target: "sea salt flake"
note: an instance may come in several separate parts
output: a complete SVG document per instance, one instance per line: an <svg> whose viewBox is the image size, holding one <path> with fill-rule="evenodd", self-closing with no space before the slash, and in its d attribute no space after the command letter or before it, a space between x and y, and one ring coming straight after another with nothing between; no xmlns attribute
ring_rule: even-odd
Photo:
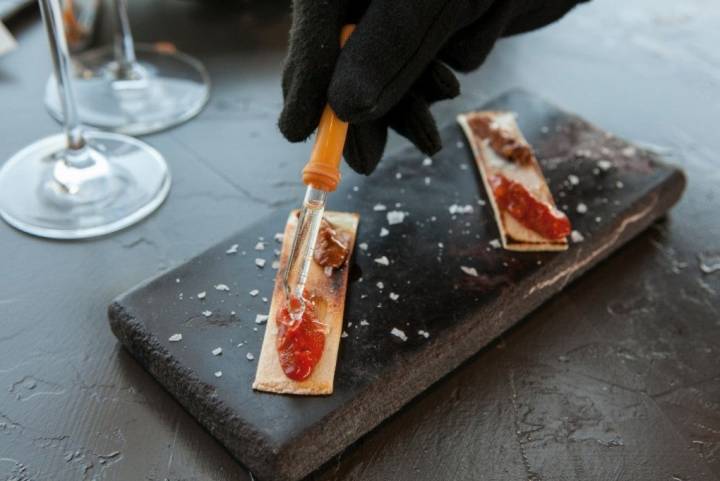
<svg viewBox="0 0 720 481"><path fill-rule="evenodd" d="M384 228L381 228L379 236L382 237L384 237L388 235L389 234L389 230L383 227Z"/></svg>
<svg viewBox="0 0 720 481"><path fill-rule="evenodd" d="M253 297L257 296L259 294L259 290L255 289L249 291L249 295Z"/></svg>
<svg viewBox="0 0 720 481"><path fill-rule="evenodd" d="M263 251L265 248L265 243L263 242L259 242L255 245L254 249L257 251Z"/></svg>
<svg viewBox="0 0 720 481"><path fill-rule="evenodd" d="M461 205L454 204L448 207L448 209L450 214L466 214L473 213L474 209L472 205L468 204L463 206Z"/></svg>
<svg viewBox="0 0 720 481"><path fill-rule="evenodd" d="M390 332L391 334L392 335L398 338L404 342L408 339L404 331L395 327L394 326Z"/></svg>
<svg viewBox="0 0 720 481"><path fill-rule="evenodd" d="M422 336L427 339L427 338L431 337L430 336L429 332L422 330L418 330L418 335Z"/></svg>
<svg viewBox="0 0 720 481"><path fill-rule="evenodd" d="M183 335L180 333L176 333L172 335L168 338L169 343L170 342L179 342L183 339Z"/></svg>
<svg viewBox="0 0 720 481"><path fill-rule="evenodd" d="M390 225L394 225L399 224L403 222L406 215L406 213L401 211L397 211L393 210L394 211L390 211L386 214L388 223Z"/></svg>
<svg viewBox="0 0 720 481"><path fill-rule="evenodd" d="M206 310L204 312L203 310L201 314L205 317L210 317L212 315L212 311Z"/></svg>
<svg viewBox="0 0 720 481"><path fill-rule="evenodd" d="M599 217L595 217L595 221L596 223L600 223L602 220L602 218L598 216Z"/></svg>
<svg viewBox="0 0 720 481"><path fill-rule="evenodd" d="M397 301L399 299L399 295L393 292L390 292L389 294L389 298L394 301Z"/></svg>
<svg viewBox="0 0 720 481"><path fill-rule="evenodd" d="M269 317L268 315L260 314L256 314L255 323L257 324L261 324L267 321Z"/></svg>
<svg viewBox="0 0 720 481"><path fill-rule="evenodd" d="M363 242L358 245L358 246L361 250L366 251L367 251L368 247L368 244L364 242Z"/></svg>
<svg viewBox="0 0 720 481"><path fill-rule="evenodd" d="M197 298L201 300L206 298L206 291L202 291L197 294Z"/></svg>
<svg viewBox="0 0 720 481"><path fill-rule="evenodd" d="M476 268L472 267L464 266L460 266L460 269L466 274L474 277L478 277L478 273Z"/></svg>
<svg viewBox="0 0 720 481"><path fill-rule="evenodd" d="M438 242L437 246L441 249L445 248L444 247L444 243L442 242Z"/></svg>
<svg viewBox="0 0 720 481"><path fill-rule="evenodd" d="M266 264L266 260L261 258L256 258L255 261L255 265L259 268L263 268L265 265Z"/></svg>
<svg viewBox="0 0 720 481"><path fill-rule="evenodd" d="M402 173L398 172L395 174L395 178L399 180L400 179L402 178Z"/></svg>
<svg viewBox="0 0 720 481"><path fill-rule="evenodd" d="M284 234L279 232L274 234L274 240L279 243L282 243L284 239Z"/></svg>
<svg viewBox="0 0 720 481"><path fill-rule="evenodd" d="M379 264L384 266L388 266L390 264L389 260L386 256L382 256L382 257L374 259L375 262Z"/></svg>
<svg viewBox="0 0 720 481"><path fill-rule="evenodd" d="M611 168L613 164L610 161L606 160L599 160L597 163L598 168L603 171L607 171Z"/></svg>
<svg viewBox="0 0 720 481"><path fill-rule="evenodd" d="M267 297L263 297L261 298L264 303L267 303L268 302L268 298Z"/></svg>
<svg viewBox="0 0 720 481"><path fill-rule="evenodd" d="M250 361L252 361L256 358L255 357L252 353L248 352L246 355L246 359Z"/></svg>
<svg viewBox="0 0 720 481"><path fill-rule="evenodd" d="M616 186L618 189L622 189L624 186L624 185L622 181L618 181L616 182Z"/></svg>
<svg viewBox="0 0 720 481"><path fill-rule="evenodd" d="M459 149L463 147L464 145L462 141L457 141L456 143L456 147Z"/></svg>
<svg viewBox="0 0 720 481"><path fill-rule="evenodd" d="M346 338L348 337L348 333L347 332L343 330L341 334L341 338Z"/></svg>
<svg viewBox="0 0 720 481"><path fill-rule="evenodd" d="M218 378L222 377L222 371L216 371L215 373L214 371L214 375L217 379Z"/></svg>
<svg viewBox="0 0 720 481"><path fill-rule="evenodd" d="M376 285L378 288L379 289L384 289L384 283L382 281L378 281L376 284Z"/></svg>
<svg viewBox="0 0 720 481"><path fill-rule="evenodd" d="M583 214L587 212L588 210L587 206L583 203L579 203L576 208L576 209L578 213Z"/></svg>
<svg viewBox="0 0 720 481"><path fill-rule="evenodd" d="M224 252L229 255L236 254L238 251L239 245L237 244L234 244Z"/></svg>
<svg viewBox="0 0 720 481"><path fill-rule="evenodd" d="M720 252L709 252L701 252L697 255L700 269L704 274L711 274L717 271L720 271Z"/></svg>
<svg viewBox="0 0 720 481"><path fill-rule="evenodd" d="M376 211L383 211L387 210L387 207L383 204L377 204L373 206L373 210Z"/></svg>
<svg viewBox="0 0 720 481"><path fill-rule="evenodd" d="M180 278L176 278L175 281L176 283L180 283Z"/></svg>
<svg viewBox="0 0 720 481"><path fill-rule="evenodd" d="M369 324L369 322L368 321L363 319L363 320L360 321L360 325L363 326L368 326Z"/></svg>
<svg viewBox="0 0 720 481"><path fill-rule="evenodd" d="M574 229L571 233L570 237L573 243L579 243L584 241L584 237L579 231L575 230Z"/></svg>
<svg viewBox="0 0 720 481"><path fill-rule="evenodd" d="M424 180L425 185L430 185L431 181L431 178L429 177L425 177Z"/></svg>
<svg viewBox="0 0 720 481"><path fill-rule="evenodd" d="M221 355L223 351L221 347L216 347L216 348L212 350L212 354L215 356Z"/></svg>
<svg viewBox="0 0 720 481"><path fill-rule="evenodd" d="M230 290L229 286L226 285L221 283L214 286L214 289L220 291L228 291Z"/></svg>
<svg viewBox="0 0 720 481"><path fill-rule="evenodd" d="M578 185L579 183L579 177L575 175L571 174L569 175L568 176L568 181L569 181L571 185Z"/></svg>
<svg viewBox="0 0 720 481"><path fill-rule="evenodd" d="M433 158L427 157L423 159L422 164L422 165L428 167L426 166L431 166L433 162L432 159Z"/></svg>
<svg viewBox="0 0 720 481"><path fill-rule="evenodd" d="M494 248L495 249L497 249L501 247L501 243L499 239L493 239L489 241L490 246Z"/></svg>

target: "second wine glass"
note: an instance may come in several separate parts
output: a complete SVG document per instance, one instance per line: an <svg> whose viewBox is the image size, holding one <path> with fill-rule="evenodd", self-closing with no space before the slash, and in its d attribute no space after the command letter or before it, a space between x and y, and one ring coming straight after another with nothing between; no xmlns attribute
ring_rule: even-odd
<svg viewBox="0 0 720 481"><path fill-rule="evenodd" d="M135 45L129 23L126 0L112 0L114 39L112 45L87 51L74 56L74 77L77 95L78 117L83 124L111 131L133 135L142 135L166 129L191 119L201 111L209 99L210 80L206 70L200 62L192 57L176 50L172 44ZM55 76L51 76L46 87L45 103L52 116L58 120L62 120L62 107L58 96Z"/></svg>

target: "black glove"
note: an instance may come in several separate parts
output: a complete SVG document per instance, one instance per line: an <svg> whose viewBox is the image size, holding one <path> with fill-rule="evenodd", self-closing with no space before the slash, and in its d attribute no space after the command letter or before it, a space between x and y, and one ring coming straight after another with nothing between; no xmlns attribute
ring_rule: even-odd
<svg viewBox="0 0 720 481"><path fill-rule="evenodd" d="M384 149L388 126L393 128L427 154L435 153L441 145L437 128L428 107L432 102L453 97L460 92L455 76L440 61L460 71L472 70L482 63L499 37L538 28L561 17L576 4L586 0L360 0L294 0L290 47L283 74L284 107L279 123L282 133L291 141L303 141L315 130L326 101L341 118L351 123L344 154L347 162L356 171L368 174L376 167ZM347 23L357 23L357 28L341 52L338 39L341 26Z"/></svg>

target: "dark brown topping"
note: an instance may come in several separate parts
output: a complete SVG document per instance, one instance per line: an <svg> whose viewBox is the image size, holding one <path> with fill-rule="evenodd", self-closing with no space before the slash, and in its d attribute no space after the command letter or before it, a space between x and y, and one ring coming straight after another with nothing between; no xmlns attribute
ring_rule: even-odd
<svg viewBox="0 0 720 481"><path fill-rule="evenodd" d="M475 136L480 138L489 140L490 145L497 154L509 160L517 163L521 165L526 165L532 162L533 154L531 148L526 144L513 137L510 133L495 124L491 118L486 116L469 116L467 120L469 125Z"/></svg>
<svg viewBox="0 0 720 481"><path fill-rule="evenodd" d="M322 219L317 241L316 242L314 254L314 259L321 267L330 267L334 269L338 269L344 264L348 257L349 251L350 235L342 231L336 230L333 225L324 219Z"/></svg>

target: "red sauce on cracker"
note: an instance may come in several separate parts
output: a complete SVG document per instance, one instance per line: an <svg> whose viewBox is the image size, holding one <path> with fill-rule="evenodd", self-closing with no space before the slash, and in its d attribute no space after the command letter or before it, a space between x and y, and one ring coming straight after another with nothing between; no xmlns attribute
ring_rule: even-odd
<svg viewBox="0 0 720 481"><path fill-rule="evenodd" d="M305 380L310 376L320 359L324 349L326 333L326 326L318 320L317 307L321 299L315 296L310 296L305 292L302 299L293 296L284 308L279 312L275 320L278 328L277 342L276 346L283 371L288 378L297 381ZM299 312L302 311L302 315L297 320L292 317L290 312Z"/></svg>
<svg viewBox="0 0 720 481"><path fill-rule="evenodd" d="M504 176L499 174L491 177L490 182L496 202L499 208L507 212L525 227L548 239L557 240L565 238L571 232L571 226L568 217L563 213L545 202L539 200L520 183L508 179Z"/></svg>

